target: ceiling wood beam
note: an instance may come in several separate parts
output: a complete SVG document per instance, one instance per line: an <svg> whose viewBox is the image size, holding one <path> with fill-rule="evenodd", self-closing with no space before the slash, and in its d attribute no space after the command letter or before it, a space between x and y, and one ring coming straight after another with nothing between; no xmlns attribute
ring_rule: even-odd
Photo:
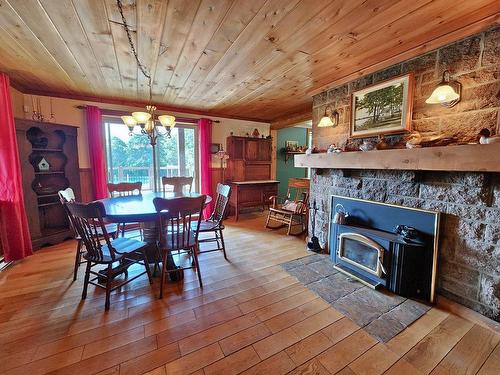
<svg viewBox="0 0 500 375"><path fill-rule="evenodd" d="M48 92L40 90L23 90L24 86L16 85L11 85L20 91L24 94L31 95L45 96L87 102L108 104L119 105L138 108L144 107L150 103L146 101L128 100L127 99L86 96L74 94L69 95L65 94L60 94L56 92ZM233 115L229 115L212 111L205 111L182 107L177 107L154 103L153 103L157 108L157 110L167 112L172 112L205 116L218 117L230 119L249 121L264 123L269 123L270 121L266 119L251 117Z"/></svg>
<svg viewBox="0 0 500 375"><path fill-rule="evenodd" d="M296 125L307 121L312 120L312 111L310 108L307 112L297 113L281 117L272 121L271 123L271 129L274 130L290 127L292 127Z"/></svg>

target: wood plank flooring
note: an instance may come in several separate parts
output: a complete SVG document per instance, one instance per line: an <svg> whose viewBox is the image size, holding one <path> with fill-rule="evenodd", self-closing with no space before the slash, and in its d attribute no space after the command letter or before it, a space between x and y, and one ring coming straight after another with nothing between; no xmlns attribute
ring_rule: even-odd
<svg viewBox="0 0 500 375"><path fill-rule="evenodd" d="M306 255L303 240L263 229L263 216L255 214L237 223L229 221L226 232L228 261L219 253L201 254L200 259L204 288L199 288L196 275L188 271L182 283L168 283L163 301L158 299L158 277L152 289L146 279L138 279L112 295L111 310L105 313L103 292L90 287L87 299L81 302L83 266L76 282L71 282L75 243L71 241L44 249L0 274L0 373L5 374L148 374L160 375L185 374L207 375L218 374L471 374L500 374L500 335L484 325L478 325L449 311L434 307L418 320L386 344L379 342L280 268L279 264Z"/></svg>

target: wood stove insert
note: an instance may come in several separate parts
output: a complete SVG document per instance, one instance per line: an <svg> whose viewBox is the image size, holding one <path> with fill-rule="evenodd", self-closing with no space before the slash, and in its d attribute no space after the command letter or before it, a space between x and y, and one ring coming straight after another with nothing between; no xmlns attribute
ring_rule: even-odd
<svg viewBox="0 0 500 375"><path fill-rule="evenodd" d="M330 224L330 252L332 261L337 269L376 289L382 287L402 296L417 298L434 302L439 220L439 212L416 209L364 200L337 196L332 196L331 208L341 204L348 215L345 222L337 223L333 212Z"/></svg>

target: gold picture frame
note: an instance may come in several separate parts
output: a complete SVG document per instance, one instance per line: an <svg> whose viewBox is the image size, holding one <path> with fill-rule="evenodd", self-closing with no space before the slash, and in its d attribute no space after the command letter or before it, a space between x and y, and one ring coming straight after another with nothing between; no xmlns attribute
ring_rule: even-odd
<svg viewBox="0 0 500 375"><path fill-rule="evenodd" d="M382 135L403 133L411 131L411 123L413 107L414 89L414 77L413 73L408 73L375 84L360 90L354 91L351 95L351 104L350 137L355 138L370 137Z"/></svg>

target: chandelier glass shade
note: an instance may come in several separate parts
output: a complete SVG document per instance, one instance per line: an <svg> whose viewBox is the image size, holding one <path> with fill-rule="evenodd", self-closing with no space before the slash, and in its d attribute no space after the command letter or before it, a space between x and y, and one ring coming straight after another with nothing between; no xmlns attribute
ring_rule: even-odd
<svg viewBox="0 0 500 375"><path fill-rule="evenodd" d="M158 119L162 125L166 128L173 128L175 125L175 120L176 120L175 116L169 115L160 115L159 117L158 115Z"/></svg>
<svg viewBox="0 0 500 375"><path fill-rule="evenodd" d="M121 118L124 123L129 129L131 132L136 125L137 125L137 121L135 120L133 116L125 115L127 116L121 116Z"/></svg>
<svg viewBox="0 0 500 375"><path fill-rule="evenodd" d="M133 111L132 116L137 123L140 124L145 124L151 117L151 113L145 112L134 112Z"/></svg>

